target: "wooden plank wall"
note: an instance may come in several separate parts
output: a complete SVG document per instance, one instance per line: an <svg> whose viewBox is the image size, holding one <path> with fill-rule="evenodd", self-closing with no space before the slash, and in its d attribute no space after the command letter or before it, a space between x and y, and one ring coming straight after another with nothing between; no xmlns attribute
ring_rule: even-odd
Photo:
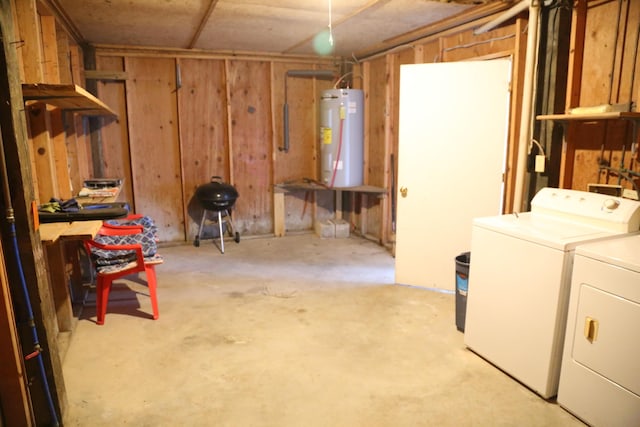
<svg viewBox="0 0 640 427"><path fill-rule="evenodd" d="M390 121L386 119L392 110L389 101L390 92L393 88L392 81L393 77L390 71L393 61L393 55L386 55L368 62L366 67L367 79L365 107L365 112L367 116L365 134L365 184L388 188L389 158L390 152L388 134ZM374 196L365 196L362 203L361 212L365 216L361 232L376 240L381 240L382 235L383 207L378 198Z"/></svg>
<svg viewBox="0 0 640 427"><path fill-rule="evenodd" d="M180 134L183 202L185 209L183 214L187 221L187 239L192 239L197 234L203 210L199 203L194 197L197 187L208 182L214 176L219 176L227 183L230 179L230 166L227 136L227 103L225 85L225 60L180 58L178 61L182 84L178 92L178 105L180 117Z"/></svg>
<svg viewBox="0 0 640 427"><path fill-rule="evenodd" d="M203 211L194 195L198 186L209 182L212 176L218 176L235 187L240 195L232 212L235 225L240 234L261 235L273 233L273 184L307 178L315 179L319 176L318 129L318 101L321 91L332 87L332 82L307 78L288 77L288 89L290 150L287 154L279 149L283 140L284 79L287 70L334 69L331 61L245 59L199 56L135 55L128 53L101 52L98 48L96 64L101 71L121 71L120 64L124 63L126 82L101 82L98 96L119 114L120 120L112 122L103 119L103 165L112 177L120 176L131 182L132 188L126 199L137 212L150 215L160 224L161 241L192 241L197 234ZM331 216L334 208L332 198L326 195L301 192L286 196L285 219L288 231L311 230L314 220ZM214 227L205 227L203 237L211 237Z"/></svg>
<svg viewBox="0 0 640 427"><path fill-rule="evenodd" d="M287 70L302 70L311 69L308 63L283 63L277 62L272 64L272 108L274 120L274 156L273 177L275 183L283 183L308 178L314 180L319 178L318 162L319 156L318 152L319 146L317 138L319 99L316 92L321 85L330 87L330 83L309 78L295 77L285 77ZM285 200L285 223L288 231L296 231L312 229L313 225L315 204L314 203L315 193L302 191L289 193ZM283 108L285 102L284 92L285 78L287 86L287 100L289 119L289 149L286 153L281 149L284 145Z"/></svg>
<svg viewBox="0 0 640 427"><path fill-rule="evenodd" d="M580 1L575 13L574 21L583 22L584 30L577 26L578 30L574 30L574 39L585 39L580 54L574 55L570 71L577 70L581 76L573 80L571 91L578 95L568 100L567 108L580 106L584 107L604 104L633 103L634 111L638 111L637 105L640 93L640 59L638 55L638 29L640 25L640 2L630 1ZM638 144L638 140L632 142L632 124L624 121L603 121L570 124L565 174L561 178L565 187L586 190L588 183L619 184L626 188L632 188L632 183L621 178L616 174L598 170L601 163L616 168L623 168L640 174L640 158L637 151L633 156L631 150L632 143ZM640 185L640 177L635 177L636 185ZM619 24L616 29L619 15Z"/></svg>
<svg viewBox="0 0 640 427"><path fill-rule="evenodd" d="M125 82L116 80L104 80L98 82L97 89L98 98L118 112L117 118L108 116L101 117L102 124L101 128L103 149L101 150L102 156L101 161L104 178L125 178L119 198L118 200L133 203L133 184L131 178L131 164L128 131L128 120L126 112ZM106 69L114 71L124 71L124 63L123 58L97 57L97 69ZM84 141L83 147L90 148L90 141ZM93 173L84 176L94 178Z"/></svg>
<svg viewBox="0 0 640 427"><path fill-rule="evenodd" d="M126 81L127 103L127 114L129 126L129 142L130 146L132 183L134 196L135 211L153 216L157 226L161 241L184 240L183 198L178 125L178 116L176 90L175 60L170 58L125 58L125 70L129 76Z"/></svg>
<svg viewBox="0 0 640 427"><path fill-rule="evenodd" d="M386 188L397 194L397 165L398 149L397 128L399 120L398 103L400 68L402 64L481 60L509 56L513 58L513 83L506 184L507 197L512 192L517 146L521 96L524 49L526 19L514 19L489 32L479 35L473 34L473 28L493 18L492 16L459 28L436 34L389 53L364 60L358 69L362 69L366 98L365 114L366 166L366 183ZM387 198L381 199L366 197L360 214L365 216L361 232L366 236L384 244L392 243L395 238L394 223L395 195L389 194ZM504 210L511 209L509 197ZM455 159L452 159L452 172L455 173Z"/></svg>
<svg viewBox="0 0 640 427"><path fill-rule="evenodd" d="M241 234L267 234L273 229L271 209L272 203L272 165L273 139L272 116L270 96L270 67L268 62L264 61L249 62L232 60L227 62L227 72L229 108L228 112L230 128L229 138L231 147L230 151L232 175L231 184L235 186L240 196L236 203L235 209L236 215L235 224Z"/></svg>
<svg viewBox="0 0 640 427"><path fill-rule="evenodd" d="M42 41L40 17L35 2L0 0L0 24L2 35L3 52L2 59L6 73L2 75L3 95L0 105L4 147L12 205L15 211L15 225L21 260L19 269L14 262L5 263L2 269L12 290L14 316L19 319L26 319L25 304L19 292L13 292L23 276L33 303L33 323L37 330L40 343L45 351L41 353L57 413L63 413L66 408L66 395L58 349L55 307L48 279L42 246L33 221L31 204L39 198L37 191L45 180L51 180L55 175L57 166L66 168L64 162L54 158L56 150L52 149L52 141L59 148L60 140L51 141L50 135L57 136L64 127L61 123L62 115L50 116L45 106L33 111L37 123L31 130L33 134L42 135L42 147L50 158L45 161L45 175L36 177L36 144L28 138L27 125L33 114L25 106L21 89L21 82L43 82L44 77L55 80L55 67L43 64L43 59L58 62L57 43L47 43L45 53ZM36 364L24 364L25 374L17 378L5 378L9 381L18 380L28 386L32 414L20 414L35 419L25 419L18 425L51 425L50 415L46 407L42 385ZM14 395L12 406L3 406L3 416L13 419L29 405L24 395ZM23 354L32 352L32 332L26 322L18 322L17 327ZM45 33L51 38L53 27L50 20L45 18ZM2 237L3 243L8 243L13 239L5 228ZM3 340L3 347L10 351L12 346Z"/></svg>
<svg viewBox="0 0 640 427"><path fill-rule="evenodd" d="M272 187L274 183L318 177L319 165L318 124L320 91L332 87L332 82L307 78L288 78L291 152L285 154L278 149L282 141L282 106L284 102L284 76L287 70L336 67L330 59L244 58L166 53L162 51L141 54L124 49L103 49L97 48L96 67L104 71L125 71L126 81L100 81L97 95L119 113L119 119L102 119L102 176L126 178L122 198L130 203L135 211L153 216L160 225L161 239L167 241L191 240L197 232L202 210L193 199L195 189L216 174L236 186L240 194L233 213L235 225L242 234L270 234L273 230ZM365 184L396 190L393 175L397 173L397 141L399 70L401 64L440 61L453 61L513 54L522 47L521 26L511 23L477 37L471 29L494 17L486 17L476 23L430 36L389 53L365 60L354 67L353 82L365 90ZM357 232L385 244L394 239L394 198L369 195L354 197L344 194L345 216ZM314 220L331 218L334 206L332 192L300 193L289 194L285 200L286 228L291 231L312 229ZM84 119L75 119L67 135L67 150L71 172L70 189L75 189L83 179L94 177ZM68 46L71 59L77 54L71 41L59 38L57 46ZM60 169L54 162L50 168L53 172L39 175L49 176ZM41 191L67 195L57 188ZM74 83L78 79L70 67Z"/></svg>

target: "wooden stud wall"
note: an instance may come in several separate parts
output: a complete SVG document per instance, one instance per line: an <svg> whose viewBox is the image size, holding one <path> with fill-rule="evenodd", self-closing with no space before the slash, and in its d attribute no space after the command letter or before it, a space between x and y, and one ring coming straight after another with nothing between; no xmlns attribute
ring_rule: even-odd
<svg viewBox="0 0 640 427"><path fill-rule="evenodd" d="M201 211L194 204L193 195L197 186L208 181L211 175L220 175L235 186L241 194L233 214L236 225L242 234L267 234L273 231L272 184L279 182L318 177L317 122L318 98L321 89L331 87L329 83L314 79L289 78L289 99L291 152L284 154L277 149L282 140L283 79L287 69L309 69L309 63L281 60L247 60L232 58L182 57L161 52L143 55L107 53L102 56L98 50L98 69L105 71L121 71L119 63L126 62L127 81L103 81L99 87L99 96L126 118L110 122L104 120L102 165L110 176L124 176L126 185L123 196L140 212L148 213L164 224L163 240L190 240L196 232ZM397 165L397 100L400 63L447 61L504 55L515 52L514 43L523 39L514 35L515 26L508 25L481 36L473 36L471 24L462 29L433 36L398 51L365 61L367 76L354 76L355 81L366 87L365 184L394 189L391 175ZM364 196L351 201L346 216L356 230L384 244L393 239L393 206L390 198ZM286 198L286 223L289 230L304 230L312 227L313 220L331 216L333 205L330 194L300 192ZM141 68L150 80L173 82L173 91L151 94L152 89L135 92L145 76L129 73L129 68L154 57L168 61L163 68ZM172 141L168 147L174 158L151 155L140 156L152 148L142 139L151 140L160 137ZM149 107L135 100L147 93L160 115L166 124L150 133L148 127L153 127ZM162 170L163 180L181 182L181 186L170 185L166 188L148 183L159 179L153 170ZM153 195L160 187L164 188L161 202ZM176 64L183 86L176 88ZM203 149L198 139L214 140ZM327 67L319 60L313 67ZM69 155L80 160L82 152ZM69 179L77 186L78 178L73 176ZM127 159L127 144L132 157Z"/></svg>
<svg viewBox="0 0 640 427"><path fill-rule="evenodd" d="M31 296L34 320L43 350L42 355L57 412L64 413L66 406L66 395L58 350L55 308L48 280L43 251L38 234L33 223L31 203L38 200L37 191L45 180L51 180L61 162L56 163L55 154L50 136L60 135L59 122L53 123L60 117L51 116L41 104L31 109L25 107L21 91L21 82L43 82L44 76L53 74L56 67L52 64L45 65L48 73L44 72L43 58L57 62L57 42L48 43L46 54L43 49L40 19L34 1L20 1L0 0L0 22L7 71L2 80L2 100L0 104L4 149L7 161L9 185L15 216L16 233L20 250L22 273ZM21 404L6 406L6 396L2 396L3 416L36 417L17 424L28 425L32 422L38 425L51 424L36 364L25 364L25 375L16 379L23 382L28 377L29 402L18 394L12 398L23 400ZM5 272L12 291L20 287L20 275L14 261L4 262L2 276ZM17 325L23 353L31 352L32 334L27 324L22 322ZM47 172L43 177L35 175L36 154L34 150L41 141L43 150L51 157L42 161ZM30 132L42 139L36 143L28 138L27 125L32 113L36 117ZM16 313L16 318L25 318L24 302L17 300L12 308ZM44 31L51 38L54 26L45 18ZM3 245L13 239L3 232ZM31 404L32 414L24 414L25 407ZM3 348L10 348L7 342L2 340ZM20 295L19 291L12 292L13 296ZM60 191L54 186L51 192Z"/></svg>
<svg viewBox="0 0 640 427"><path fill-rule="evenodd" d="M317 179L319 173L318 120L318 102L321 91L332 87L332 82L310 78L288 77L288 89L290 150L287 154L278 149L283 143L284 78L287 70L333 69L329 61L244 60L227 58L147 55L103 54L97 50L97 69L104 72L120 71L119 63L125 62L126 81L103 81L99 86L99 96L127 121L111 122L103 118L104 167L112 177L125 177L125 182L132 182L132 193L129 201L138 213L144 213L163 223L165 230L160 236L163 241L193 240L198 231L203 210L194 196L197 187L208 182L213 175L235 186L240 195L233 210L234 225L242 235L269 234L273 232L273 184L304 179ZM286 228L291 231L312 229L314 219L330 217L334 209L331 194L290 193L285 200ZM159 180L158 170L175 177L162 188L149 181ZM170 143L170 152L158 150L158 138L176 139L177 147ZM129 144L131 172L126 167L127 144ZM156 124L165 116L163 130ZM169 128L177 130L177 135L170 136ZM174 101L178 104L175 113L171 113ZM203 238L211 230L205 227Z"/></svg>
<svg viewBox="0 0 640 427"><path fill-rule="evenodd" d="M232 169L231 182L236 188L241 197L236 201L234 222L240 234L268 234L273 230L271 209L272 203L272 167L273 137L271 104L270 99L270 67L267 61L257 61L253 62L232 60L227 62L227 77L229 93L229 107L228 112L230 120L231 164Z"/></svg>
<svg viewBox="0 0 640 427"><path fill-rule="evenodd" d="M238 188L241 194L234 215L241 232L249 234L272 233L272 183L314 177L318 170L317 133L317 99L322 80L289 78L289 96L291 152L286 154L277 150L282 140L283 74L289 69L309 68L309 63L281 60L247 60L227 57L193 58L174 56L173 67L167 65L165 78L175 80L175 64L179 64L184 84L183 89L175 89L179 105L170 125L179 126L178 143L172 150L178 155L179 167L170 166L172 177L181 177L182 187L169 192L171 210L179 207L180 215L170 215L155 203L137 203L148 196L139 194L133 183L145 179L149 171L132 159L132 167L145 171L131 177L133 197L137 211L158 209L174 239L190 239L194 233L194 219L191 210L193 191L216 171ZM506 211L510 209L509 195L513 185L519 110L526 31L526 20L516 19L486 34L474 35L473 28L493 17L486 17L480 21L432 35L396 51L365 60L355 67L365 76L353 76L356 84L365 87L366 105L366 184L391 188L391 158L397 151L397 95L400 64L489 58L512 55L514 63L514 86L508 158ZM580 62L581 75L573 80L597 82L578 91L579 106L610 98L617 102L624 102L626 97L637 98L638 83L630 78L634 65L630 58L634 51L635 32L640 14L638 4L624 1L616 49L611 49L617 34L610 24L617 11L618 2L592 0L584 9L587 16L582 56L599 60ZM353 225L365 234L385 243L393 239L391 201L372 197L364 197L350 204L354 210L347 214ZM316 200L315 213L309 210L311 196L301 192L286 199L287 228L294 230L308 229L326 203ZM205 166L193 166L197 160L193 150L199 137L199 132L216 140L210 148L221 155L203 154ZM129 111L129 122L119 121L120 130L107 139L121 142L134 137L126 132L136 128L138 120L148 116ZM571 186L583 185L584 178L574 174L575 166L595 156L580 154L581 147L576 147L575 159L567 169ZM190 111L205 111L212 107L214 128L205 131L207 124ZM212 72L214 77L195 80L192 94L186 93L186 85L194 73ZM105 161L105 165L114 165L114 173L127 175L126 167L115 165L119 162L126 163L126 158ZM206 80L216 97L200 97L198 93ZM128 89L113 98L115 102L131 101ZM608 155L614 164L619 158L620 147L613 147ZM98 66L106 71L117 69L117 64L104 63ZM122 54L120 58L133 63L143 59ZM616 134L605 134L604 140L617 140ZM122 82L102 83L122 88ZM579 64L575 61L570 72L574 74ZM611 124L608 132L621 133ZM601 58L611 58L607 68ZM202 71L211 65L216 71ZM157 54L168 60L166 52ZM135 115L136 123L130 121Z"/></svg>
<svg viewBox="0 0 640 427"><path fill-rule="evenodd" d="M271 77L272 83L272 101L274 140L273 156L274 160L273 175L274 184L302 180L306 178L316 181L319 177L319 145L317 136L319 103L318 91L320 86L324 89L329 89L331 84L310 78L296 77L286 77L287 89L287 99L289 118L289 152L281 151L284 144L283 112L285 76L287 71L315 69L306 63L278 63L272 63ZM285 200L285 222L287 231L296 231L313 229L314 211L316 193L301 191L289 193Z"/></svg>
<svg viewBox="0 0 640 427"><path fill-rule="evenodd" d="M118 113L117 118L108 116L100 118L102 122L101 130L102 136L102 166L103 176L98 178L125 178L120 195L118 200L126 202L134 207L133 190L133 183L131 177L131 164L128 129L128 122L126 105L125 86L125 81L104 80L98 82L97 89L98 98L108 105ZM124 71L124 59L115 57L98 57L96 60L98 69L106 69L114 71ZM89 142L84 140L79 148L89 148ZM85 177L94 178L87 170ZM85 156L91 155L90 151L84 151Z"/></svg>
<svg viewBox="0 0 640 427"><path fill-rule="evenodd" d="M126 72L126 80L102 80L98 86L99 97L119 113L119 119L102 119L102 164L105 175L125 178L123 196L137 211L155 217L162 241L192 240L199 217L193 214L193 195L196 187L218 174L235 186L241 194L234 210L234 221L242 234L270 234L273 230L273 183L319 177L318 119L319 94L332 83L315 79L292 78L288 79L291 150L285 154L278 149L282 141L282 114L284 74L291 69L330 68L336 66L330 59L304 60L268 57L262 59L221 56L174 55L166 52L126 54L98 52L97 69ZM507 195L513 178L525 44L526 20L518 18L484 35L474 35L472 29L494 17L489 17L448 29L388 53L363 60L354 66L354 86L365 89L365 183L395 191L393 170L397 176L397 143L399 72L400 64L477 59L514 55L514 87L508 160ZM584 106L613 102L637 102L640 89L636 40L640 19L640 1L577 0L574 24L567 107ZM53 197L70 197L84 179L94 177L86 119L35 104L25 109L28 121L30 150L20 160L30 156L37 201L41 202ZM82 50L57 27L51 16L39 14L34 0L17 1L0 0L14 18L16 40L22 40L16 62L22 83L74 83L84 87ZM565 186L581 189L594 180L607 183L614 178L598 175L597 164L604 159L613 166L620 164L622 141L628 141L629 127L621 123L571 125L562 181ZM364 234L384 244L394 241L391 198L364 197L351 203L350 222ZM56 329L47 315L51 312L41 248L37 244L28 263L36 265L27 272L42 301L43 336L52 354L46 363L51 366L63 413L66 399L55 339L46 333ZM333 207L330 191L313 194L302 192L286 197L286 223L289 230L311 229L314 219L330 218ZM27 220L19 219L19 230L32 233ZM619 28L614 26L621 3ZM638 172L637 157L630 167ZM18 164L17 153L8 158Z"/></svg>
<svg viewBox="0 0 640 427"><path fill-rule="evenodd" d="M216 59L178 59L182 85L178 92L181 157L184 215L187 220L187 239L193 239L197 234L203 210L194 196L198 186L207 183L214 176L220 176L225 182L229 182L230 174L227 136L227 103L225 85L225 61Z"/></svg>
<svg viewBox="0 0 640 427"><path fill-rule="evenodd" d="M365 113L367 117L365 135L365 166L364 179L366 184L381 187L387 187L389 158L389 122L388 117L392 112L389 101L392 75L390 71L392 56L382 56L371 61L367 68L368 75L366 88ZM362 212L365 217L362 221L362 234L371 236L377 241L381 236L381 229L383 210L378 198L374 196L366 196L363 201Z"/></svg>
<svg viewBox="0 0 640 427"><path fill-rule="evenodd" d="M633 103L633 111L637 111L640 92L640 59L638 55L638 29L640 25L640 3L633 1L582 1L577 2L574 12L574 29L572 33L573 46L578 46L572 53L568 74L575 77L570 80L567 108L595 106L604 104ZM638 140L632 141L632 124L625 121L602 121L583 123L571 123L567 130L567 143L564 155L561 182L563 186L585 191L588 183L619 184L626 188L632 188L632 184L614 174L598 170L601 163L614 168L624 168L640 174L640 155L632 156L630 151L633 141L638 145ZM636 185L640 185L640 178L635 178ZM624 164L622 161L624 149ZM619 15L619 24L616 29Z"/></svg>
<svg viewBox="0 0 640 427"><path fill-rule="evenodd" d="M129 124L129 139L135 212L152 216L157 224L159 237L163 241L184 240L184 223L182 202L183 198L178 129L178 118L176 90L175 60L166 58L125 58L125 70L129 77L126 82L127 119Z"/></svg>
<svg viewBox="0 0 640 427"><path fill-rule="evenodd" d="M460 61L474 59L488 59L507 56L513 57L512 99L507 163L506 190L507 199L505 209L510 209L510 195L515 177L513 166L517 155L515 148L517 144L520 112L520 103L524 55L526 36L524 29L527 20L515 19L513 21L484 34L474 36L473 28L482 24L482 21L457 30L450 30L443 34L436 34L397 51L365 60L361 66L364 76L366 99L365 114L366 131L365 138L367 146L365 182L397 192L395 178L397 174L399 102L398 102L400 70L402 64ZM391 243L395 239L392 220L394 205L390 195L384 199L378 199L368 196L361 212L364 226L361 231L367 236L384 244ZM392 169L391 159L392 155L395 175L391 173ZM494 18L486 17L483 21Z"/></svg>

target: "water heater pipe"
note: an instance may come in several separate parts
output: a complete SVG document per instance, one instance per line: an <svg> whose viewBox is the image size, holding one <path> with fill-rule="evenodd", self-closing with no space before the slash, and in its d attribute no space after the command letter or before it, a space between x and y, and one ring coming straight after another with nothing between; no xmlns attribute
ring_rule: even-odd
<svg viewBox="0 0 640 427"><path fill-rule="evenodd" d="M287 100L287 77L302 77L326 79L331 80L335 78L336 74L333 70L289 70L285 73L284 86L284 94L283 117L283 137L284 139L283 146L278 148L281 151L288 152L289 148L289 112Z"/></svg>
<svg viewBox="0 0 640 427"><path fill-rule="evenodd" d="M31 353L24 356L24 360L37 359L40 377L50 416L50 426L59 426L59 422L52 394L49 386L42 353L43 350L40 344L35 322L33 310L24 272L18 242L16 229L14 212L10 190L8 173L6 159L4 151L4 141L0 132L0 174L6 212L5 218L9 226L9 230L10 238L22 292L27 318L27 323L31 331L33 350Z"/></svg>
<svg viewBox="0 0 640 427"><path fill-rule="evenodd" d="M330 183L329 188L333 188L340 160L341 153L343 140L344 120L344 114L341 113L340 116L339 137L339 141L337 154L336 159L334 163L332 174L331 182ZM340 107L343 108L345 107Z"/></svg>
<svg viewBox="0 0 640 427"><path fill-rule="evenodd" d="M534 90L539 38L539 28L540 6L538 0L530 0L526 54L524 76L523 89L522 108L520 120L520 129L517 155L516 176L513 207L514 212L521 212L525 207L523 202L525 189L526 167L527 154L529 145L531 139L532 123L533 95Z"/></svg>

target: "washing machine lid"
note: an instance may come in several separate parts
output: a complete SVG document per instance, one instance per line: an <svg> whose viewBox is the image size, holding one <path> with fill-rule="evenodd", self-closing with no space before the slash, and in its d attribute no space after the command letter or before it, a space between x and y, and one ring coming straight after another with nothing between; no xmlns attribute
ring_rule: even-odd
<svg viewBox="0 0 640 427"><path fill-rule="evenodd" d="M576 255L580 255L640 273L640 234L635 234L618 237L605 241L581 245L576 248Z"/></svg>
<svg viewBox="0 0 640 427"><path fill-rule="evenodd" d="M620 234L620 232L613 231L578 223L574 223L570 221L540 214L533 214L529 212L518 214L511 214L489 217L474 218L473 225L517 238L546 246L563 251L573 250L579 244L591 241L608 238Z"/></svg>

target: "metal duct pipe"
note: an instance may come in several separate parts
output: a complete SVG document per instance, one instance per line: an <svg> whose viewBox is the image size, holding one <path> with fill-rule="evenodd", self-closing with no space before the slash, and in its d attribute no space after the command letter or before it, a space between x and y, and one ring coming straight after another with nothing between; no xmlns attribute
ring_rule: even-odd
<svg viewBox="0 0 640 427"><path fill-rule="evenodd" d="M296 77L317 78L330 80L336 78L336 73L331 70L288 70L285 75L284 84L284 94L283 117L283 146L278 148L281 151L288 152L289 148L289 112L287 100L287 96L288 92L287 87L287 77Z"/></svg>
<svg viewBox="0 0 640 427"><path fill-rule="evenodd" d="M286 73L286 77L309 77L329 79L333 79L337 74L332 70L288 70Z"/></svg>

